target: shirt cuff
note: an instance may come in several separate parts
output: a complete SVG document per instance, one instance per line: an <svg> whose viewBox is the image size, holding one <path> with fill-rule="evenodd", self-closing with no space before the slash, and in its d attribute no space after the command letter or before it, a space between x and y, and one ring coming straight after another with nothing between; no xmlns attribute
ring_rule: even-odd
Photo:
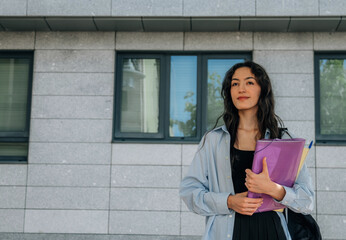
<svg viewBox="0 0 346 240"><path fill-rule="evenodd" d="M231 194L227 193L219 193L218 200L218 205L217 203L218 208L218 212L221 214L229 214L234 210L229 209L228 206L227 202L228 198L228 196Z"/></svg>
<svg viewBox="0 0 346 240"><path fill-rule="evenodd" d="M283 186L285 190L285 192L286 192L284 197L281 201L277 201L277 200L273 198L274 200L274 201L287 206L291 204L294 200L295 198L295 194L293 189L285 186Z"/></svg>

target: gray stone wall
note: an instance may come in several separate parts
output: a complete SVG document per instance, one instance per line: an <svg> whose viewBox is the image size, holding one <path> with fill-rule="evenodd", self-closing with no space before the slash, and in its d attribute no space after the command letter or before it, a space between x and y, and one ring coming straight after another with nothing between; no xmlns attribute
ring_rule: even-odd
<svg viewBox="0 0 346 240"><path fill-rule="evenodd" d="M197 50L253 51L253 60L263 65L271 76L277 103L277 114L282 117L290 131L297 135L313 140L315 136L313 56L315 50L346 51L346 33L265 33L241 32L207 33L175 32L169 33L131 32L0 32L0 50L34 50L34 67L30 140L28 164L0 164L0 239L15 239L19 236L24 236L28 239L37 239L46 234L57 240L64 235L78 240L82 233L94 239L194 239L203 233L204 218L190 213L178 197L179 182L185 174L196 150L197 144L133 144L111 143L112 133L115 50ZM316 146L310 151L307 163L314 182L317 197L314 215L320 225L324 239L346 239L346 214L344 200L346 194L345 181L346 175L345 146ZM29 5L37 2L29 0ZM302 5L309 1L300 1Z"/></svg>
<svg viewBox="0 0 346 240"><path fill-rule="evenodd" d="M98 16L177 16L275 16L341 16L346 14L345 2L342 0L295 0L248 0L239 1L235 0L220 0L216 1L204 0L87 0L76 0L72 1L68 0L0 0L0 15L5 16Z"/></svg>

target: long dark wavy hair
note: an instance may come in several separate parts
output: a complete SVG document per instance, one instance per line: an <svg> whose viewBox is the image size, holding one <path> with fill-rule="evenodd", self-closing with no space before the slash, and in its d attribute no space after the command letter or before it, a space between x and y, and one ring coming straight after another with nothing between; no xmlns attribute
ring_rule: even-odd
<svg viewBox="0 0 346 240"><path fill-rule="evenodd" d="M224 111L221 116L218 117L214 127L214 129L217 125L219 120L223 118L225 124L231 136L231 146L234 146L234 144L237 140L237 131L239 124L239 120L238 109L234 105L231 96L231 81L234 74L237 69L244 67L248 67L254 75L257 82L261 86L261 91L258 102L258 107L257 116L260 138L263 139L267 128L270 132L270 138L281 138L281 129L283 129L283 123L279 116L276 115L274 109L275 104L274 97L271 84L270 79L264 68L258 64L254 62L250 61L245 61L247 62L238 63L234 65L229 69L225 75L222 85L221 95L224 101Z"/></svg>

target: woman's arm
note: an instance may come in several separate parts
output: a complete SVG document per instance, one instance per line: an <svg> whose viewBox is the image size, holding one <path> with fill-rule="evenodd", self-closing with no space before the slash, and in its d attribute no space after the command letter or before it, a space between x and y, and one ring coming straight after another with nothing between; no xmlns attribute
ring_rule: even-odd
<svg viewBox="0 0 346 240"><path fill-rule="evenodd" d="M204 138L203 137L194 158L189 168L188 174L182 179L180 186L180 196L187 206L189 210L197 214L206 216L215 215L229 214L233 211L228 208L227 201L229 193L221 193L209 192L209 177L214 177L209 175L208 170L208 161L210 160L208 155L212 155L208 152L212 149L212 147L207 138L203 146ZM212 181L214 179L210 179Z"/></svg>

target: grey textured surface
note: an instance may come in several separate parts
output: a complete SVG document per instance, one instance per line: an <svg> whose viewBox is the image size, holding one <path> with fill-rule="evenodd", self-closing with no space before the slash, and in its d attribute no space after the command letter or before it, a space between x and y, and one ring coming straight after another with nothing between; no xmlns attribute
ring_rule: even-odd
<svg viewBox="0 0 346 240"><path fill-rule="evenodd" d="M299 50L313 50L313 33L309 32L305 33L274 33L262 32L264 33L254 32L254 48L258 50Z"/></svg>
<svg viewBox="0 0 346 240"><path fill-rule="evenodd" d="M283 0L279 1L275 0L256 0L256 15L259 16L308 16L312 15L316 16L319 15L319 0Z"/></svg>
<svg viewBox="0 0 346 240"><path fill-rule="evenodd" d="M346 50L346 45L343 43L345 43L346 33L344 32L336 32L326 33L322 32L318 33L319 32L315 33L314 34L314 50L337 50L339 51Z"/></svg>
<svg viewBox="0 0 346 240"><path fill-rule="evenodd" d="M276 112L284 121L287 120L304 120L302 121L310 120L314 120L314 99L312 98L304 98L306 97L299 98L277 97L276 100Z"/></svg>
<svg viewBox="0 0 346 240"><path fill-rule="evenodd" d="M205 228L205 217L189 212L182 212L181 215L181 234L184 235L203 235Z"/></svg>
<svg viewBox="0 0 346 240"><path fill-rule="evenodd" d="M333 15L337 16L341 16L346 14L345 5L345 1L343 0L319 0L319 5L320 15L322 16L324 15L329 16L333 16Z"/></svg>
<svg viewBox="0 0 346 240"><path fill-rule="evenodd" d="M67 209L76 210L109 210L109 188L94 188L72 187L28 187L27 190L26 204L26 208L31 209L56 209L69 210Z"/></svg>
<svg viewBox="0 0 346 240"><path fill-rule="evenodd" d="M317 156L316 161L317 167L334 168L346 168L346 164L345 157L346 151L345 147L341 146L318 146L317 149Z"/></svg>
<svg viewBox="0 0 346 240"><path fill-rule="evenodd" d="M111 0L76 0L72 1L68 0L61 0L57 1L53 0L28 0L28 15L31 16L110 16Z"/></svg>
<svg viewBox="0 0 346 240"><path fill-rule="evenodd" d="M183 6L183 0L112 0L112 16L182 16Z"/></svg>
<svg viewBox="0 0 346 240"><path fill-rule="evenodd" d="M28 175L28 186L58 186L99 187L109 187L110 183L110 166L94 165L49 165L33 164L29 166Z"/></svg>
<svg viewBox="0 0 346 240"><path fill-rule="evenodd" d="M112 120L83 120L73 119L69 120L65 119L57 120L59 119L31 119L31 129L32 133L30 136L32 142L84 142L105 143L109 143L111 140Z"/></svg>
<svg viewBox="0 0 346 240"><path fill-rule="evenodd" d="M143 187L166 188L178 188L180 183L181 175L181 167L169 166L118 166L112 166L112 187Z"/></svg>
<svg viewBox="0 0 346 240"><path fill-rule="evenodd" d="M111 193L110 210L126 210L153 211L180 211L180 202L179 193L178 189L171 189L159 188L155 189L151 188L111 188Z"/></svg>
<svg viewBox="0 0 346 240"><path fill-rule="evenodd" d="M33 232L56 233L107 233L108 211L103 211L71 210L26 210L26 218L24 230L26 232Z"/></svg>
<svg viewBox="0 0 346 240"><path fill-rule="evenodd" d="M1 0L0 3L1 6L0 11L0 15L3 16L24 16L26 15L27 7L27 0Z"/></svg>
<svg viewBox="0 0 346 240"><path fill-rule="evenodd" d="M313 51L285 51L281 50L273 51L269 50L265 51L256 50L256 48L253 52L253 60L263 66L269 74L274 73L313 73Z"/></svg>
<svg viewBox="0 0 346 240"><path fill-rule="evenodd" d="M117 32L116 37L116 50L183 50L183 43L184 33L180 32Z"/></svg>
<svg viewBox="0 0 346 240"><path fill-rule="evenodd" d="M185 32L184 46L184 50L253 50L253 44L252 37L253 33L247 32L215 32L211 33L205 32Z"/></svg>
<svg viewBox="0 0 346 240"><path fill-rule="evenodd" d="M34 68L35 72L92 72L96 73L105 72L114 72L114 51L110 50L109 51L103 50L36 50L35 53L35 66Z"/></svg>
<svg viewBox="0 0 346 240"><path fill-rule="evenodd" d="M272 85L275 98L276 97L314 97L314 74L291 74L287 73L283 74L277 73L273 73L269 75Z"/></svg>
<svg viewBox="0 0 346 240"><path fill-rule="evenodd" d="M181 144L113 144L113 152L118 153L113 155L113 164L118 164L141 165L181 165Z"/></svg>
<svg viewBox="0 0 346 240"><path fill-rule="evenodd" d="M24 209L25 201L25 187L9 186L1 186L0 189L0 209L9 208L15 209L16 208Z"/></svg>
<svg viewBox="0 0 346 240"><path fill-rule="evenodd" d="M27 170L27 165L22 164L16 165L5 164L1 164L0 167L0 186L6 186L10 185L15 186L25 186L26 184Z"/></svg>
<svg viewBox="0 0 346 240"><path fill-rule="evenodd" d="M36 35L35 49L56 49L60 50L64 49L74 49L72 50L81 49L85 49L89 50L93 49L98 50L113 49L115 48L115 32L37 32Z"/></svg>
<svg viewBox="0 0 346 240"><path fill-rule="evenodd" d="M345 224L346 226L345 217L342 215L317 215L318 221L321 231L323 239L345 239Z"/></svg>
<svg viewBox="0 0 346 240"><path fill-rule="evenodd" d="M24 214L24 209L0 209L0 220L1 218L0 225L0 232L23 232Z"/></svg>
<svg viewBox="0 0 346 240"><path fill-rule="evenodd" d="M327 214L340 215L344 215L346 214L345 203L346 196L346 192L334 192L330 191L326 192L322 191L319 191L318 194L317 198L318 210L319 214Z"/></svg>
<svg viewBox="0 0 346 240"><path fill-rule="evenodd" d="M186 16L250 16L254 16L256 11L255 7L255 1L247 0L242 1L230 0L220 0L216 1L202 0L189 0L184 2L184 11L183 15Z"/></svg>
<svg viewBox="0 0 346 240"><path fill-rule="evenodd" d="M61 96L65 95L70 96L92 96L96 95L101 96L113 96L114 81L114 77L113 73L35 73L35 80L33 84L33 95L47 95L52 96L57 95Z"/></svg>
<svg viewBox="0 0 346 240"><path fill-rule="evenodd" d="M111 234L150 234L161 235L179 235L180 229L180 212L160 212L152 211L148 212L144 211L110 211L110 228L109 230Z"/></svg>
<svg viewBox="0 0 346 240"><path fill-rule="evenodd" d="M345 192L346 190L346 185L344 184L346 181L346 169L326 168L317 168L317 190L328 191L341 191Z"/></svg>
<svg viewBox="0 0 346 240"><path fill-rule="evenodd" d="M113 111L113 97L109 96L34 96L32 100L32 110L31 117L34 118L69 119L112 119Z"/></svg>
<svg viewBox="0 0 346 240"><path fill-rule="evenodd" d="M41 143L32 142L29 146L29 155L30 163L55 164L87 164L91 165L96 164L110 164L111 160L111 144L109 143L47 143Z"/></svg>
<svg viewBox="0 0 346 240"><path fill-rule="evenodd" d="M33 32L0 32L0 49L3 50L19 50L23 49L28 50L33 50L35 46L35 33ZM14 42L13 39L17 39Z"/></svg>

